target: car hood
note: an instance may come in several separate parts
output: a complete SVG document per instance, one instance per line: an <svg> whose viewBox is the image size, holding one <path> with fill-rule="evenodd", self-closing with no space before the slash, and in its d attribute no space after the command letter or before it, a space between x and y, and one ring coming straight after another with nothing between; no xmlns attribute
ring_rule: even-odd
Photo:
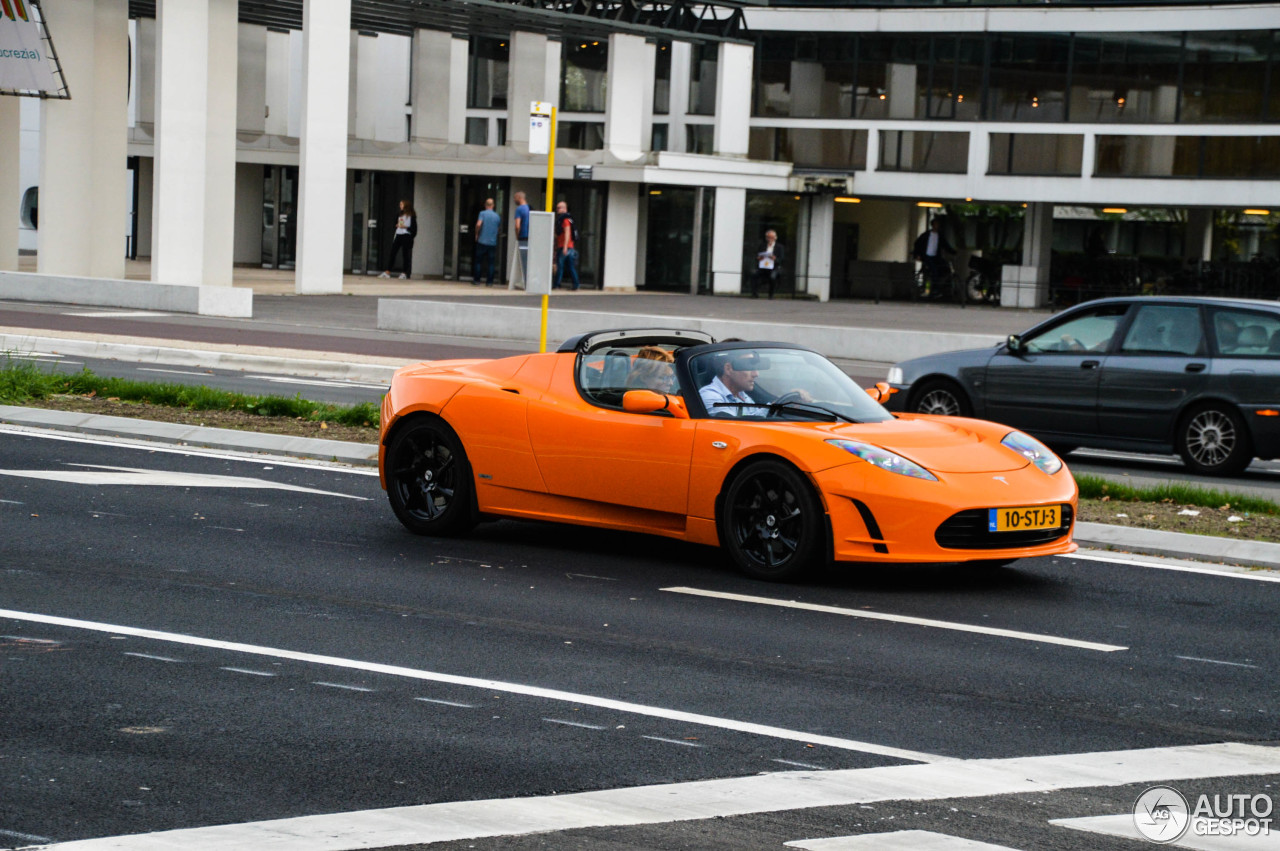
<svg viewBox="0 0 1280 851"><path fill-rule="evenodd" d="M925 375L936 373L955 375L961 370L977 367L985 367L992 357L1000 351L1003 344L981 348L960 350L927 355L900 362L894 365L903 371L903 383L909 385Z"/></svg>
<svg viewBox="0 0 1280 851"><path fill-rule="evenodd" d="M870 443L899 454L934 472L955 473L1004 472L1020 469L1028 465L1028 460L999 442L1011 430L991 423L963 418L911 416L873 424L823 424L829 439L843 438Z"/></svg>

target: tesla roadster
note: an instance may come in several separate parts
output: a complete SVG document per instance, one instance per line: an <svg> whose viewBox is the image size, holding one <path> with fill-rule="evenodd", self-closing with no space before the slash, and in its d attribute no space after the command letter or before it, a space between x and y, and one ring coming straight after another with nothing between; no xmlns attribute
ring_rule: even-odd
<svg viewBox="0 0 1280 851"><path fill-rule="evenodd" d="M1021 558L1071 552L1077 488L1063 462L1040 442L1008 427L974 419L888 412L877 400L891 391L887 384L864 390L819 353L786 343L713 341L708 335L684 330L609 330L572 337L555 352L482 360L436 361L398 370L381 407L380 477L396 517L414 534L463 535L482 520L507 516L656 534L723 548L742 571L765 580L790 580L826 562L978 562L1000 564Z"/></svg>

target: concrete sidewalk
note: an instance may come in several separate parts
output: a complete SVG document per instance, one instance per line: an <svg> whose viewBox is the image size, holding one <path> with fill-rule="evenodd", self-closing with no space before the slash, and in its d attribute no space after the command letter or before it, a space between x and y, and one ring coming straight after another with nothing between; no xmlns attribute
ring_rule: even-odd
<svg viewBox="0 0 1280 851"><path fill-rule="evenodd" d="M156 422L129 418L7 406L0 406L0 424L22 427L256 454L267 454L369 467L377 467L378 449L376 445ZM1280 544L1176 533L1081 522L1076 525L1075 540L1084 547L1183 558L1198 559L1247 567L1259 567L1280 570Z"/></svg>

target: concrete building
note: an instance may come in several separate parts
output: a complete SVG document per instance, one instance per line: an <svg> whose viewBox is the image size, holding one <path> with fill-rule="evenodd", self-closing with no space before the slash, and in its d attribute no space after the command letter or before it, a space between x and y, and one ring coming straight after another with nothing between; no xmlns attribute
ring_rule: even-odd
<svg viewBox="0 0 1280 851"><path fill-rule="evenodd" d="M514 5L481 20L450 17L447 4L399 4L392 0L154 0L44 0L41 6L60 51L73 98L21 109L21 236L0 244L0 269L13 267L16 248L37 249L40 273L120 278L125 256L150 257L156 282L227 286L234 263L295 270L298 293L337 293L343 273L379 273L387 263L398 201L411 200L420 215L413 274L470 279L476 214L491 196L509 225L513 192L523 190L536 210L544 204L546 157L529 153L529 103L549 100L559 107L554 195L569 204L581 233L581 273L588 286L734 294L749 290L759 239L774 228L790 255L783 289L818 298L905 295L914 238L943 209L956 247L1002 261L1005 303L1030 307L1097 274L1090 239L1114 256L1163 261L1170 277L1201 262L1273 254L1280 197L1280 2L889 2L784 0L769 5L680 6L732 25L662 29L651 21L610 22L584 15L531 15ZM40 230L32 220L31 175L38 173ZM510 228L498 252L505 271L511 264Z"/></svg>

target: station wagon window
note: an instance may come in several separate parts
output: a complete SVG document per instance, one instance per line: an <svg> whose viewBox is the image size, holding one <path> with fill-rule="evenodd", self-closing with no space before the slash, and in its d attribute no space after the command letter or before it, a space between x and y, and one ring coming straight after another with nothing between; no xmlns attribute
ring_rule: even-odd
<svg viewBox="0 0 1280 851"><path fill-rule="evenodd" d="M1111 304L1079 314L1058 325L1024 340L1024 351L1032 354L1098 352L1107 351L1118 327L1128 309L1127 304Z"/></svg>
<svg viewBox="0 0 1280 851"><path fill-rule="evenodd" d="M1265 357L1280 358L1280 315L1249 311L1219 309L1212 312L1212 326L1218 354L1233 357Z"/></svg>
<svg viewBox="0 0 1280 851"><path fill-rule="evenodd" d="M656 392L679 395L681 391L674 369L674 350L671 346L639 345L619 345L584 354L578 359L577 382L583 397L594 404L620 409L623 395L630 390L652 390Z"/></svg>
<svg viewBox="0 0 1280 851"><path fill-rule="evenodd" d="M1155 305L1142 305L1138 310L1121 346L1121 352L1135 354L1194 355L1202 349L1203 333L1199 308L1195 306Z"/></svg>

